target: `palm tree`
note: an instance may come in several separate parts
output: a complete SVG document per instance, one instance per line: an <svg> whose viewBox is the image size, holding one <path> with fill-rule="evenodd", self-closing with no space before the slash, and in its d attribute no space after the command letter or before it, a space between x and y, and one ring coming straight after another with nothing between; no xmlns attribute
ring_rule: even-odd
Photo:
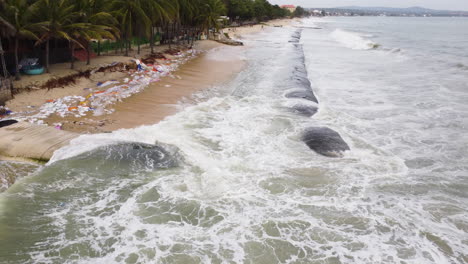
<svg viewBox="0 0 468 264"><path fill-rule="evenodd" d="M203 29L207 30L208 35L209 33L209 29L214 27L217 31L218 30L220 26L219 21L220 16L224 14L226 12L226 8L224 4L221 0L201 0L201 2L204 2L200 7L199 21Z"/></svg>
<svg viewBox="0 0 468 264"><path fill-rule="evenodd" d="M103 37L114 39L112 32L113 28L108 26L100 25L96 25L89 23L81 22L82 13L76 8L76 6L72 0L40 0L37 2L38 6L37 15L46 20L42 23L46 29L40 37L39 42L46 42L46 68L49 73L49 43L52 38L68 40L71 54L71 68L74 69L74 51L77 44L80 48L87 49L81 42L85 41L89 42L92 38L100 39ZM93 16L88 19L93 19Z"/></svg>
<svg viewBox="0 0 468 264"><path fill-rule="evenodd" d="M119 19L121 35L125 42L125 56L128 56L129 46L130 45L129 41L134 34L135 28L137 28L145 33L149 33L151 26L151 20L148 15L147 10L145 10L145 0L115 0L112 5L113 7L113 14Z"/></svg>
<svg viewBox="0 0 468 264"><path fill-rule="evenodd" d="M0 18L0 66L2 67L2 77L0 75L0 79L1 81L1 77L7 78L9 75L6 67L6 63L5 61L3 48L2 41L2 37L5 37L14 36L16 30L11 24L6 21L1 17Z"/></svg>
<svg viewBox="0 0 468 264"><path fill-rule="evenodd" d="M103 0L81 0L77 1L76 8L80 15L82 22L90 24L90 29L96 33L94 38L100 40L104 35L109 36L105 31L109 31L114 34L118 34L118 30L115 26L118 22L108 11L110 7L110 2ZM87 65L91 64L90 63L90 59L91 47L89 40L86 46L87 54ZM107 29L101 28L104 26L109 28ZM113 35L111 39L115 39Z"/></svg>
<svg viewBox="0 0 468 264"><path fill-rule="evenodd" d="M79 13L75 12L74 7L68 0L40 0L35 3L37 7L35 14L38 19L42 19L45 29L40 36L37 44L44 42L46 43L46 55L45 64L46 72L49 73L50 44L50 40L54 38L62 38L71 41L72 39L69 34L65 31L65 27L73 24L73 23L79 15Z"/></svg>
<svg viewBox="0 0 468 264"><path fill-rule="evenodd" d="M111 32L112 28L107 26L99 25L94 25L90 23L74 23L64 26L62 30L65 34L63 37L69 41L71 54L71 69L74 69L74 58L75 44L84 49L88 48L81 43L86 42L89 46L89 42L93 39L98 39L100 40L104 37L110 39L115 39Z"/></svg>
<svg viewBox="0 0 468 264"><path fill-rule="evenodd" d="M146 2L146 8L148 16L151 20L150 38L150 42L151 52L152 54L154 52L153 47L154 49L154 26L161 25L175 17L175 10L173 5L171 5L171 0L150 0Z"/></svg>
<svg viewBox="0 0 468 264"><path fill-rule="evenodd" d="M179 0L179 6L180 6L177 24L180 26L181 24L184 28L184 32L190 31L194 32L195 30L194 29L197 25L197 18L199 10L200 1L192 0ZM192 32L192 38L194 37Z"/></svg>
<svg viewBox="0 0 468 264"><path fill-rule="evenodd" d="M4 20L14 27L15 31L14 36L13 35L15 46L14 50L15 56L15 60L16 80L20 80L19 65L18 51L20 38L38 39L37 33L41 30L41 24L33 22L33 19L32 19L35 7L34 5L30 5L27 0L5 0L2 5L0 16Z"/></svg>

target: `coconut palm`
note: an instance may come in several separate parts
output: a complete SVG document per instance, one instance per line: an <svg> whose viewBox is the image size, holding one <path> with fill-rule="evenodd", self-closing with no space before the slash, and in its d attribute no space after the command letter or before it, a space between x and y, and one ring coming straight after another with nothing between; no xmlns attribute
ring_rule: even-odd
<svg viewBox="0 0 468 264"><path fill-rule="evenodd" d="M71 69L74 69L74 53L76 45L84 49L88 48L82 43L90 44L88 43L93 39L97 39L101 40L103 37L109 39L114 39L114 36L111 32L112 28L107 26L99 25L94 25L90 23L74 23L64 27L63 31L66 35L63 37L69 41L71 54Z"/></svg>
<svg viewBox="0 0 468 264"><path fill-rule="evenodd" d="M134 35L135 29L137 28L142 31L148 35L150 31L151 27L151 20L149 17L149 11L145 9L145 0L116 0L112 3L113 9L113 13L119 20L121 36L125 43L125 56L128 56L129 46L130 45L129 41Z"/></svg>
<svg viewBox="0 0 468 264"><path fill-rule="evenodd" d="M171 4L171 0L150 0L146 2L146 8L148 15L151 20L150 41L151 53L153 53L154 43L154 27L166 23L174 18L177 10L173 7L175 6Z"/></svg>
<svg viewBox="0 0 468 264"><path fill-rule="evenodd" d="M69 34L71 28L84 28L84 26L81 22L79 25L73 25L79 16L79 13L75 11L75 7L69 0L40 0L36 2L36 10L35 15L38 19L42 19L45 29L41 34L37 44L45 42L46 46L46 55L45 64L46 72L49 72L50 44L50 40L54 38L59 39L67 39L69 42L78 40L72 38Z"/></svg>
<svg viewBox="0 0 468 264"><path fill-rule="evenodd" d="M109 36L106 31L108 31L114 35L118 34L118 30L115 26L118 22L108 11L110 8L110 2L103 0L81 0L76 2L76 9L80 16L80 20L85 23L89 23L88 31L95 32L91 34L85 34L88 35L94 35L94 39L101 40L103 36ZM91 47L89 40L86 46L87 54L87 65L91 64L90 63L90 59ZM112 39L116 38L113 35L111 38ZM103 28L103 26L108 28Z"/></svg>
<svg viewBox="0 0 468 264"><path fill-rule="evenodd" d="M194 33L198 27L198 18L200 10L201 1L195 0L179 0L180 4L180 13L178 19L179 25L182 25L184 28L184 32L188 31L191 36L193 41L194 35Z"/></svg>
<svg viewBox="0 0 468 264"><path fill-rule="evenodd" d="M113 28L108 26L100 25L96 25L91 23L81 22L82 14L75 4L77 2L70 0L39 0L37 3L37 8L36 15L45 19L44 25L46 30L42 33L39 39L39 42L46 42L46 65L47 73L49 70L49 43L52 38L68 40L71 54L71 68L74 69L74 51L76 46L86 49L84 42L88 43L92 38L100 39L103 37L114 39L112 32ZM92 16L87 19L92 20Z"/></svg>
<svg viewBox="0 0 468 264"><path fill-rule="evenodd" d="M220 0L201 0L199 19L199 21L203 29L209 31L210 28L215 28L217 31L220 27L219 19L221 15L225 14L226 10L224 3Z"/></svg>
<svg viewBox="0 0 468 264"><path fill-rule="evenodd" d="M114 39L117 34L125 44L125 55L127 55L131 45L129 40L134 36L150 38L151 51L153 51L154 41L154 27L161 28L165 35L162 40L171 45L173 39L179 40L183 36L188 44L190 38L194 39L202 31L209 32L210 28L220 29L219 16L228 13L242 19L246 19L253 16L254 11L259 19L288 15L278 11L279 7L274 7L265 0L0 0L0 18L14 26L15 30L14 38L15 42L15 58L17 75L19 79L18 52L18 43L20 38L37 39L36 45L45 43L45 69L49 72L50 47L49 43L51 39L64 39L69 42L72 59L71 67L73 67L74 49L77 45L88 51L87 63L90 64L90 40L95 39L100 40L104 38ZM248 11L252 11L252 15L244 15ZM140 49L140 43L138 43L138 53Z"/></svg>
<svg viewBox="0 0 468 264"><path fill-rule="evenodd" d="M3 2L1 2L0 15L1 18L12 26L13 26L15 31L13 36L15 45L14 52L15 60L16 80L20 80L18 51L19 43L20 38L35 39L37 40L38 38L37 34L42 28L41 24L33 22L33 16L35 5L30 5L27 0L6 0Z"/></svg>

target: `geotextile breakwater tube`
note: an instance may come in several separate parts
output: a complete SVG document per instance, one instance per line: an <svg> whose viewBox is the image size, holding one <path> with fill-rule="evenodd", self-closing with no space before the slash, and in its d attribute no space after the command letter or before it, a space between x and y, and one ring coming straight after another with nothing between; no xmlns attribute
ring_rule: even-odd
<svg viewBox="0 0 468 264"><path fill-rule="evenodd" d="M294 47L294 52L292 58L294 63L292 69L290 82L294 88L287 90L284 96L288 98L300 99L315 102L317 106L298 103L292 106L291 109L297 114L310 117L316 114L318 110L318 105L319 102L312 89L311 83L309 79L305 63L305 58L303 48L300 42L302 33L302 29L299 29L292 34L290 42ZM348 145L343 139L338 132L326 127L318 127L312 126L305 129L302 136L302 139L310 149L321 155L329 157L342 157L344 152L350 149Z"/></svg>

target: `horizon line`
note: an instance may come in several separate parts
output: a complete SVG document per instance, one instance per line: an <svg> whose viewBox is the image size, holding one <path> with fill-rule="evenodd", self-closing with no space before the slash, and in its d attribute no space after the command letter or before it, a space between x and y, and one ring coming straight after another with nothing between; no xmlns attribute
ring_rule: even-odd
<svg viewBox="0 0 468 264"><path fill-rule="evenodd" d="M442 11L461 12L468 12L468 9L462 10L464 9L438 9L421 6L398 7L392 6L388 6L374 5L376 6L370 5L363 6L357 5L352 5L348 6L335 6L329 7L319 6L321 7L315 6L303 6L301 7L308 8L336 8L336 9L348 7L367 8L391 8L400 9L419 8L428 9L434 11ZM298 6L302 6L300 5L295 5Z"/></svg>

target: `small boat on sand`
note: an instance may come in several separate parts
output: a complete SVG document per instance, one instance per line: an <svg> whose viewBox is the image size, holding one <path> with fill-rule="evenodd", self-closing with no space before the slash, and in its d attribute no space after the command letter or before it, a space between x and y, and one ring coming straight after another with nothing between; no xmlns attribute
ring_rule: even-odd
<svg viewBox="0 0 468 264"><path fill-rule="evenodd" d="M43 73L44 73L44 67L39 63L39 59L37 58L28 58L21 60L20 64L19 62L20 69L24 74L31 75L39 75Z"/></svg>
<svg viewBox="0 0 468 264"><path fill-rule="evenodd" d="M35 66L37 67L32 67L28 69L24 69L23 72L28 75L39 75L43 73L44 73L44 67L42 66Z"/></svg>

